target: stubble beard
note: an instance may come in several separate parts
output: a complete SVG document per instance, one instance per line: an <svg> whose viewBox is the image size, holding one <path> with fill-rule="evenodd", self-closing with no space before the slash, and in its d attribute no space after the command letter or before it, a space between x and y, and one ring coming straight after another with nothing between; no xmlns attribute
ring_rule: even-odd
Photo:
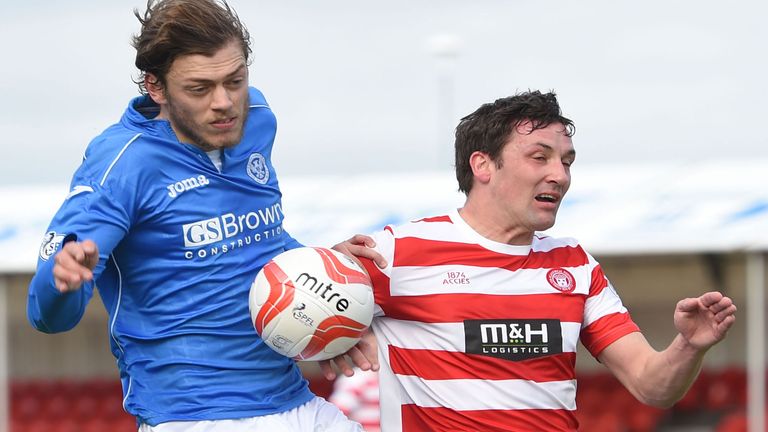
<svg viewBox="0 0 768 432"><path fill-rule="evenodd" d="M172 126L182 134L190 139L192 144L207 152L218 149L224 149L236 146L242 139L244 132L244 128L249 112L249 101L246 97L243 103L237 121L239 122L237 134L234 139L223 142L218 145L213 144L204 138L199 131L202 127L197 125L193 119L182 109L178 109L173 103L170 97L168 97L168 116Z"/></svg>

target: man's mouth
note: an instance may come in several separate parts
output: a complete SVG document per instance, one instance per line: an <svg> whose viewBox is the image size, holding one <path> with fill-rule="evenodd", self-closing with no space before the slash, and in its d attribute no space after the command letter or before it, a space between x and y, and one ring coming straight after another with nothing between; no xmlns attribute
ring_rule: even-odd
<svg viewBox="0 0 768 432"><path fill-rule="evenodd" d="M226 127L232 125L235 121L236 117L231 117L227 118L213 121L211 124L215 126L222 127Z"/></svg>
<svg viewBox="0 0 768 432"><path fill-rule="evenodd" d="M558 201L558 197L554 195L550 194L540 194L535 196L535 200L540 201L538 202L555 203Z"/></svg>

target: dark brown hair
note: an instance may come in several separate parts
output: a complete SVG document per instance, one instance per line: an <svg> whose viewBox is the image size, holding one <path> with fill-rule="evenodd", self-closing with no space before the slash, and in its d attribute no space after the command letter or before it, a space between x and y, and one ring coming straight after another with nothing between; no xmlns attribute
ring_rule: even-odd
<svg viewBox="0 0 768 432"><path fill-rule="evenodd" d="M132 37L132 45L137 50L135 64L140 71L140 75L135 81L142 93L146 94L144 80L147 74L152 74L160 85L164 86L166 77L174 60L180 56L194 54L210 56L233 40L240 42L247 65L251 51L249 33L233 9L223 0L148 0L147 8L143 15L135 8L134 13L142 25L141 31Z"/></svg>
<svg viewBox="0 0 768 432"><path fill-rule="evenodd" d="M518 125L529 120L532 124L531 132L545 128L554 123L562 123L567 136L572 136L576 129L571 120L563 116L554 92L544 93L537 91L528 91L485 104L472 113L461 119L455 134L455 169L460 191L468 194L472 187L474 177L469 162L470 157L476 150L485 153L499 166L501 151Z"/></svg>

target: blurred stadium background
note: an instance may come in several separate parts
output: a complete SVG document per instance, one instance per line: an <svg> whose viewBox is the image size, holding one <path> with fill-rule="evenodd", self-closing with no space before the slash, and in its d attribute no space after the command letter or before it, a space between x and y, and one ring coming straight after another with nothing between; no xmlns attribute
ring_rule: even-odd
<svg viewBox="0 0 768 432"><path fill-rule="evenodd" d="M551 235L576 237L599 260L636 321L654 347L664 348L674 336L672 313L678 299L718 289L735 299L739 309L737 322L727 339L709 352L701 376L686 397L669 411L642 407L582 349L578 357L579 391L577 401L583 431L733 432L738 431L764 431L766 403L765 346L765 257L768 245L768 159L725 162L579 165L574 167L574 181ZM0 332L0 430L16 432L136 431L134 419L123 412L115 362L108 349L106 314L99 299L94 299L79 326L67 333L48 336L32 330L25 317L26 290L47 223L67 193L67 185L0 187ZM307 245L331 245L356 233L368 233L389 224L445 211L463 204L451 172L430 172L418 174L393 174L283 177L285 228ZM319 376L313 363L302 366L315 391L327 397L333 385Z"/></svg>

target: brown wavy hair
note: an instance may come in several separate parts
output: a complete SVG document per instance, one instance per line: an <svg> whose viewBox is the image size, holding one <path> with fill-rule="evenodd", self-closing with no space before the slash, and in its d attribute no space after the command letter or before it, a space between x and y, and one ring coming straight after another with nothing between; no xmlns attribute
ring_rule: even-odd
<svg viewBox="0 0 768 432"><path fill-rule="evenodd" d="M141 31L132 37L132 45L136 50L135 64L141 74L134 80L142 94L148 93L143 83L147 74L153 75L161 86L165 85L166 76L174 60L180 56L194 54L210 56L233 40L239 41L248 65L251 52L251 42L249 33L233 9L223 0L148 0L146 11L142 15L136 8L133 12L141 24Z"/></svg>

